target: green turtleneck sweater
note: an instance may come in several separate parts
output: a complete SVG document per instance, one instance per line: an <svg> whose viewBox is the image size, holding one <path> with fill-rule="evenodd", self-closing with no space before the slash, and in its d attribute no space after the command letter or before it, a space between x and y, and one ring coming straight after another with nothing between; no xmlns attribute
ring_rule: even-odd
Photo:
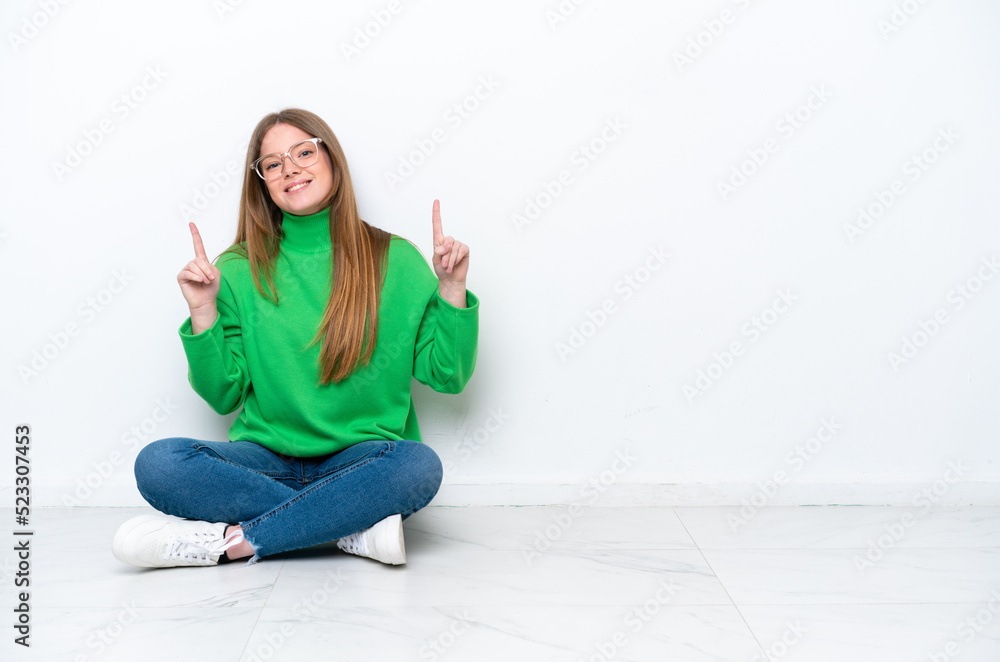
<svg viewBox="0 0 1000 662"><path fill-rule="evenodd" d="M229 440L250 440L278 453L303 458L336 452L361 441L374 439L422 441L411 393L412 378L442 393L460 393L471 377L476 363L478 339L478 297L466 289L467 308L457 308L440 296L438 279L419 250L403 238L393 234L388 251L387 269L381 295L376 343L370 362L339 383L319 384L319 342L307 347L318 329L329 297L332 274L332 253L328 209L306 217L283 213L283 233L273 275L280 304L276 306L259 292L253 281L247 258L224 252L215 263L221 274L217 319L211 327L194 335L189 316L178 329L189 364L188 378L194 390L218 413L225 415L243 407L229 429Z"/></svg>

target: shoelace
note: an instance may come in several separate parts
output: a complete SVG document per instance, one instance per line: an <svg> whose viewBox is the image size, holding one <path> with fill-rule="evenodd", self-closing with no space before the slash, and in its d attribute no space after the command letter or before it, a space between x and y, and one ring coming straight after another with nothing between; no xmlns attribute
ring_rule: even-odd
<svg viewBox="0 0 1000 662"><path fill-rule="evenodd" d="M227 537L220 540L214 538L213 534L206 532L191 533L184 536L170 539L163 554L165 559L175 559L191 560L206 563L211 562L212 555L224 553L228 549L238 544L244 540L242 532L236 529Z"/></svg>

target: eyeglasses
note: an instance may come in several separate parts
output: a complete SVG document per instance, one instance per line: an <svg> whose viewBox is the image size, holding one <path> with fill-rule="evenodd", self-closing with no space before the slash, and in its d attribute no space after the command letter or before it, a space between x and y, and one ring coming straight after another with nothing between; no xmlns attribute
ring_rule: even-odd
<svg viewBox="0 0 1000 662"><path fill-rule="evenodd" d="M317 145L323 141L319 138L312 138L297 143L291 146L288 151L283 154L267 154L253 162L252 167L259 176L266 181L273 180L280 177L284 159L287 156L294 164L300 167L307 167L314 164L317 160L319 151Z"/></svg>

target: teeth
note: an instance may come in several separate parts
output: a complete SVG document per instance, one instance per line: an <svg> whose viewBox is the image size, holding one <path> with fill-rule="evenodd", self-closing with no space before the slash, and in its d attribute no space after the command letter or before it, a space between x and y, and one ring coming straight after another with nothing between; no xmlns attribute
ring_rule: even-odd
<svg viewBox="0 0 1000 662"><path fill-rule="evenodd" d="M288 192L293 192L299 190L307 185L310 182L303 182L305 183L298 184L288 189Z"/></svg>

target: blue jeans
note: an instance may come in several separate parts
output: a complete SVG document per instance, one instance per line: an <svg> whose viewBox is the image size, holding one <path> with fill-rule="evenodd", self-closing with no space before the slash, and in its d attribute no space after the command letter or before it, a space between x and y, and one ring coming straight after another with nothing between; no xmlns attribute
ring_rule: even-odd
<svg viewBox="0 0 1000 662"><path fill-rule="evenodd" d="M156 440L141 450L134 463L138 492L152 507L166 514L184 518L241 525L245 540L251 545L257 558L333 541L366 528L397 512L404 519L428 504L439 489L444 474L441 462L435 451L421 442L376 440L360 442L331 455L302 458L277 454L251 441L202 441L181 436Z"/></svg>

